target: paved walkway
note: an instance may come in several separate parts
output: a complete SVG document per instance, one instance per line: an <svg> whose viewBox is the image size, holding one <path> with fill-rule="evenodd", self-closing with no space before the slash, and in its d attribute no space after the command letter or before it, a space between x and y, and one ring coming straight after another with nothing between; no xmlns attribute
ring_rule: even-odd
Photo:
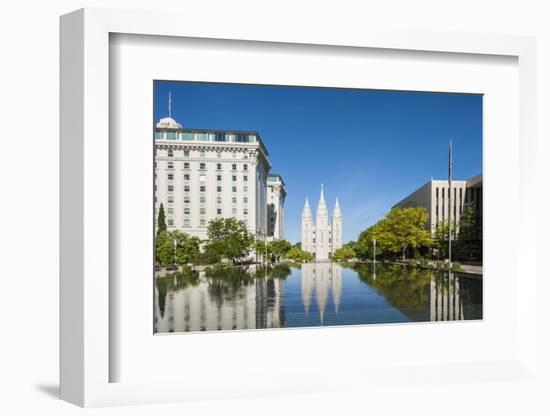
<svg viewBox="0 0 550 416"><path fill-rule="evenodd" d="M464 263L461 267L463 272L476 274L481 275L483 274L482 267L483 266L468 265L464 265Z"/></svg>

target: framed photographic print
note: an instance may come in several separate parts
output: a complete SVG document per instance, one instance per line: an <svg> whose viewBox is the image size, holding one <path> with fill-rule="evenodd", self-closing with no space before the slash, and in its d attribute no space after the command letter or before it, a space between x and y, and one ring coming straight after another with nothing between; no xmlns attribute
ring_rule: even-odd
<svg viewBox="0 0 550 416"><path fill-rule="evenodd" d="M155 333L369 324L482 319L482 95L310 87L214 83L154 81L155 104L154 144L155 166ZM210 128L184 127L183 120L189 125L204 125ZM454 147L448 137L454 132Z"/></svg>
<svg viewBox="0 0 550 416"><path fill-rule="evenodd" d="M533 190L534 43L531 38L474 34L436 34L363 30L352 33L312 26L307 33L294 28L282 33L273 25L251 25L244 36L219 25L208 27L173 14L86 9L61 17L61 397L82 406L96 406L339 391L381 391L390 383L393 390L461 380L467 383L532 380L536 342L535 303L536 272L525 259L535 246L535 218L526 213ZM511 247L505 243L511 239L522 243Z"/></svg>

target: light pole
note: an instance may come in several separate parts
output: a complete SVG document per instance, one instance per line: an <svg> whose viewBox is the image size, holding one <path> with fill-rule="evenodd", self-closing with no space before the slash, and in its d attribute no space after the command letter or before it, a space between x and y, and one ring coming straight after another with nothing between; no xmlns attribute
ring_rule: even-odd
<svg viewBox="0 0 550 416"><path fill-rule="evenodd" d="M176 237L173 242L174 246L174 266L177 267L177 247L178 241Z"/></svg>
<svg viewBox="0 0 550 416"><path fill-rule="evenodd" d="M264 231L264 248L265 250L264 261L267 269L267 232Z"/></svg>

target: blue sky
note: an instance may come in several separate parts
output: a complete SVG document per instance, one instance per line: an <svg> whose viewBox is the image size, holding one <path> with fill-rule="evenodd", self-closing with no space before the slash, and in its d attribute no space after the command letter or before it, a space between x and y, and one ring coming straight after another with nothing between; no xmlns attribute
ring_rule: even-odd
<svg viewBox="0 0 550 416"><path fill-rule="evenodd" d="M330 214L338 195L344 218L344 241L355 240L360 232L380 219L397 202L431 179L446 179L449 138L453 139L453 178L466 179L482 172L482 95L323 88L313 88L207 83L155 82L155 121L167 115L168 94L171 90L173 102L172 116L186 128L253 130L259 133L268 150L273 172L283 175L287 188L285 237L292 242L300 241L300 216L307 195L315 213L322 182Z"/></svg>

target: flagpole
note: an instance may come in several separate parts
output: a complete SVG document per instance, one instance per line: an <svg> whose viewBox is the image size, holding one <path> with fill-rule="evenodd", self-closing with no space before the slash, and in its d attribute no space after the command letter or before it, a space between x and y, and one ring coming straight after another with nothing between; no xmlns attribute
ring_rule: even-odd
<svg viewBox="0 0 550 416"><path fill-rule="evenodd" d="M448 173L448 182L449 186L448 203L448 222L449 244L448 257L449 263L449 267L452 267L452 242L451 219L451 210L452 180L452 138L449 144L449 150Z"/></svg>

